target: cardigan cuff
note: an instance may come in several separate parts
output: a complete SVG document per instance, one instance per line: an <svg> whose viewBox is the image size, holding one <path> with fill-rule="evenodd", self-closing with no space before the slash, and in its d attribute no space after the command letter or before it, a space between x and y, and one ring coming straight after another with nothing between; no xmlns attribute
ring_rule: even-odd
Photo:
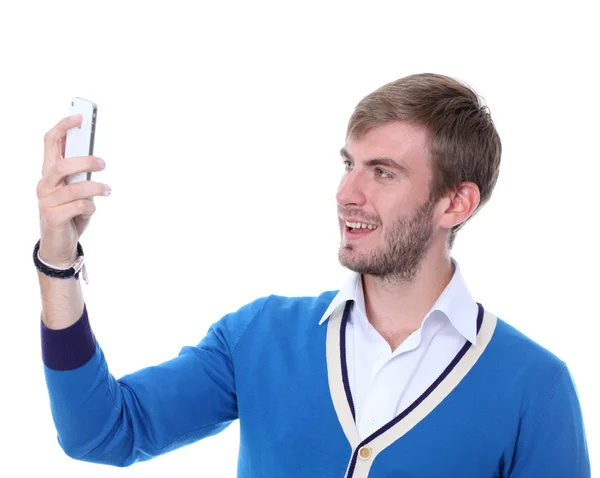
<svg viewBox="0 0 600 478"><path fill-rule="evenodd" d="M96 350L96 341L90 325L85 303L83 313L79 320L67 328L56 330L46 327L44 323L40 320L41 326L41 339L42 357L44 365L51 369L59 371L67 371L76 369L86 364L92 357Z"/></svg>

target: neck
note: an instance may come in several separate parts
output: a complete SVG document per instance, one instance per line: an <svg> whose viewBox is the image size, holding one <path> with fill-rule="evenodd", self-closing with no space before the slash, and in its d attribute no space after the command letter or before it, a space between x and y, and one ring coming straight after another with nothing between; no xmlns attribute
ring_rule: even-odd
<svg viewBox="0 0 600 478"><path fill-rule="evenodd" d="M454 267L451 261L450 254L446 251L437 254L431 250L424 257L417 272L410 281L403 280L384 279L366 275L362 275L366 313L370 323L384 336L394 336L396 341L401 341L411 333L419 328L426 315L434 304L450 281L454 272Z"/></svg>

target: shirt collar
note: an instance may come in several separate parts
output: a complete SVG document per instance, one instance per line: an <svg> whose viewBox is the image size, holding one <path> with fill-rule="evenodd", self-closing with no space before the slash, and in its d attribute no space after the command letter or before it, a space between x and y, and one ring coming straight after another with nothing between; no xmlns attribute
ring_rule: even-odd
<svg viewBox="0 0 600 478"><path fill-rule="evenodd" d="M323 324L329 317L342 303L346 303L348 301L354 301L355 303L362 302L363 306L363 313L364 311L364 297L362 289L362 284L361 275L355 272L351 272L346 280L326 310L319 322L319 325Z"/></svg>
<svg viewBox="0 0 600 478"><path fill-rule="evenodd" d="M442 312L452 324L457 331L471 343L475 343L477 332L477 322L478 308L469 291L457 261L452 259L455 269L452 278L429 312L426 317L436 310ZM354 301L359 311L366 317L361 275L352 271L336 295L319 321L319 325L323 324L339 305L350 300Z"/></svg>

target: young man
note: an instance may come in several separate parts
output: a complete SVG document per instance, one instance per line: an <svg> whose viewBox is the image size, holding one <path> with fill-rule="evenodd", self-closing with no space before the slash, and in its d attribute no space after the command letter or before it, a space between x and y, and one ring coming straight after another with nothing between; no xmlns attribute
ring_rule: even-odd
<svg viewBox="0 0 600 478"><path fill-rule="evenodd" d="M77 277L53 277L53 267L68 268L77 258L77 242L94 211L94 203L84 198L106 194L106 186L92 181L65 187L63 180L70 173L102 170L101 161L93 157L60 159L66 131L79 121L66 118L46 134L43 176L38 188L42 232L37 261L42 297L42 351L51 406L61 446L72 458L124 467L218 433L235 419L240 419L239 477L441 477L582 478L591 476L586 439L577 393L566 364L473 300L451 252L456 233L490 198L499 174L501 143L489 113L472 90L451 78L433 74L412 75L386 85L361 100L349 121L346 143L340 152L346 167L337 195L341 241L339 261L354 273L339 291L327 291L314 298L263 297L216 321L197 346L183 348L179 356L159 366L150 367L116 380L110 373L100 347L94 337Z"/></svg>

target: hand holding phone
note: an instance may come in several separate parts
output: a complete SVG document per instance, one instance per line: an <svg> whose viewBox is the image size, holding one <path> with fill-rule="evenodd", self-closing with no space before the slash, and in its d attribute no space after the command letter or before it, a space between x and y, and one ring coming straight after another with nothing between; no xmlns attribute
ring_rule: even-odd
<svg viewBox="0 0 600 478"><path fill-rule="evenodd" d="M96 196L110 196L110 186L91 180L91 172L102 171L106 165L101 158L93 156L93 152L96 112L96 105L92 102L79 98L72 98L71 116L65 117L44 135L44 161L42 169L42 177L36 189L38 199L40 216L40 239L39 258L56 267L68 268L77 257L77 244L96 209L94 202ZM72 117L78 113L81 119Z"/></svg>
<svg viewBox="0 0 600 478"><path fill-rule="evenodd" d="M78 97L71 99L70 115L74 115L78 114L82 116L82 121L80 125L67 131L64 158L87 156L92 156L93 152L97 110L97 106L94 102ZM91 179L91 172L82 172L70 176L65 179L66 185Z"/></svg>

